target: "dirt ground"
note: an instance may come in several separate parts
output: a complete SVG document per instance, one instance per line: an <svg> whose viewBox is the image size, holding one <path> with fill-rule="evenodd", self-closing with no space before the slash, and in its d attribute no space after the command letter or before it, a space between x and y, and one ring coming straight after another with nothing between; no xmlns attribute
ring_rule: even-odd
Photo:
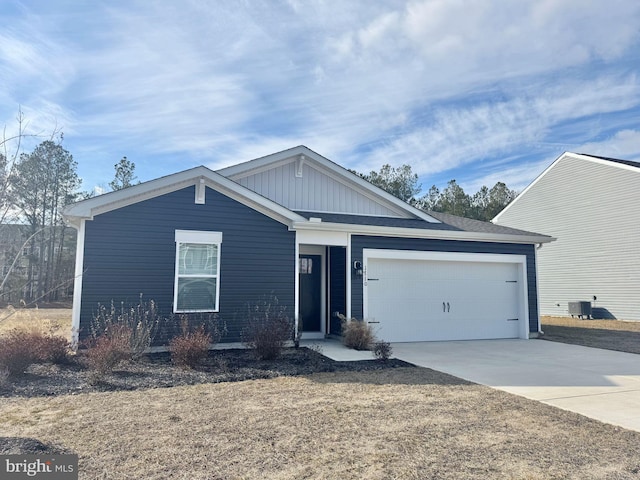
<svg viewBox="0 0 640 480"><path fill-rule="evenodd" d="M640 474L640 434L426 369L402 368L364 372L322 373L306 376L119 392L96 393L50 397L0 399L0 428L6 445L11 445L10 437L21 437L20 442L42 443L54 449L80 454L80 478L211 479L463 479L637 479Z"/></svg>
<svg viewBox="0 0 640 480"><path fill-rule="evenodd" d="M547 340L632 353L640 354L640 322L613 320L592 320L567 317L542 317L541 321L544 334L541 338Z"/></svg>

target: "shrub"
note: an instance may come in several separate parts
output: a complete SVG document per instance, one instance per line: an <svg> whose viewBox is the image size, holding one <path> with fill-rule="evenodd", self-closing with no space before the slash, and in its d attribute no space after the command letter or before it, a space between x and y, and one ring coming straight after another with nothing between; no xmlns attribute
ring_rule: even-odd
<svg viewBox="0 0 640 480"><path fill-rule="evenodd" d="M194 368L201 363L203 359L207 357L211 340L211 335L205 332L204 326L202 325L194 331L185 331L179 336L174 337L170 342L170 349L172 361L177 365L184 368Z"/></svg>
<svg viewBox="0 0 640 480"><path fill-rule="evenodd" d="M153 342L158 330L161 319L156 304L153 300L145 302L141 293L138 304L125 307L124 301L120 303L120 307L116 308L113 300L108 308L98 303L98 312L94 314L90 330L90 336L94 341L108 330L114 326L123 326L127 328L130 335L128 341L132 359L138 358L146 352Z"/></svg>
<svg viewBox="0 0 640 480"><path fill-rule="evenodd" d="M366 322L354 319L347 319L343 316L340 316L342 325L342 339L345 346L357 350L371 350L372 345L375 341L375 337L371 328Z"/></svg>
<svg viewBox="0 0 640 480"><path fill-rule="evenodd" d="M247 305L246 325L242 332L242 341L248 348L252 349L257 357L262 360L272 360L279 357L287 341L293 340L294 330L294 325L286 313L286 307L279 305L278 299L272 294L261 298L255 303Z"/></svg>
<svg viewBox="0 0 640 480"><path fill-rule="evenodd" d="M379 341L374 343L373 348L373 352L375 357L379 360L384 362L388 361L391 356L392 352L392 348L390 343L385 341Z"/></svg>
<svg viewBox="0 0 640 480"><path fill-rule="evenodd" d="M38 338L35 343L36 355L39 361L46 362L50 362L56 364L64 364L70 362L70 344L68 340L60 336L54 335L45 335Z"/></svg>
<svg viewBox="0 0 640 480"><path fill-rule="evenodd" d="M30 365L40 360L37 351L40 335L23 330L13 330L0 339L0 365L7 369L10 375L22 375Z"/></svg>
<svg viewBox="0 0 640 480"><path fill-rule="evenodd" d="M85 354L85 357L88 368L92 371L92 376L93 380L99 380L121 363L132 359L130 344L131 333L129 328L123 325L112 325L106 332L95 339L88 341L88 349Z"/></svg>

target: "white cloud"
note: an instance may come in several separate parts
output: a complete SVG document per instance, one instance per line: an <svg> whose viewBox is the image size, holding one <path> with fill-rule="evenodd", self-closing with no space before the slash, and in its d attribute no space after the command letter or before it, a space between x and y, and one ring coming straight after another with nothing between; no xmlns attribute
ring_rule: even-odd
<svg viewBox="0 0 640 480"><path fill-rule="evenodd" d="M52 118L93 162L92 151L107 150L130 156L173 154L184 169L197 162L219 166L303 144L352 167L367 170L410 161L421 174L443 171L549 142L558 125L596 114L638 108L637 66L617 62L633 55L638 43L640 3L632 0L616 2L584 2L579 0L481 1L446 0L354 2L290 1L212 2L192 0L183 2L90 3L79 11L29 11L0 34L0 101L12 107L0 117L9 118L21 103L41 128L50 128ZM583 143L587 137L576 134L568 143ZM605 124L588 135L602 135Z"/></svg>
<svg viewBox="0 0 640 480"><path fill-rule="evenodd" d="M522 154L534 144L544 144L549 137L553 137L554 129L561 122L575 121L580 118L597 112L602 114L630 108L640 103L640 89L634 76L623 78L616 76L597 78L592 81L579 83L572 81L562 85L555 85L535 91L535 97L530 97L531 93L504 101L466 106L441 107L433 113L433 121L426 125L419 125L412 131L380 148L361 164L360 169L366 171L377 168L384 163L398 164L411 163L414 171L420 175L437 173L494 156L506 155L520 149Z"/></svg>
<svg viewBox="0 0 640 480"><path fill-rule="evenodd" d="M617 132L613 135L601 141L585 143L576 149L575 153L581 153L627 160L640 161L640 130L635 130L629 129Z"/></svg>

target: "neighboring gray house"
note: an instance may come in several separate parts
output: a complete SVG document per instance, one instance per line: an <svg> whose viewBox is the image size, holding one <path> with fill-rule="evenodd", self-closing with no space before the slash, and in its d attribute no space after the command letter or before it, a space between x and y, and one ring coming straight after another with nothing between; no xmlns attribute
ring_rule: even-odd
<svg viewBox="0 0 640 480"><path fill-rule="evenodd" d="M98 303L136 302L141 292L167 314L217 313L226 324L228 332L222 341L240 341L248 302L254 302L266 294L275 294L308 339L341 334L337 313L371 322L381 340L406 341L528 337L540 331L536 292L535 246L553 240L547 236L440 214L428 214L405 203L304 146L297 147L217 171L198 167L76 203L65 210L66 220L78 230L73 316L74 331L85 336Z"/></svg>
<svg viewBox="0 0 640 480"><path fill-rule="evenodd" d="M568 315L568 302L587 301L592 303L594 317L640 320L640 163L636 162L567 152L560 156L509 205L493 219L494 224L518 228L523 227L554 236L558 240L538 250L539 301L542 315Z"/></svg>

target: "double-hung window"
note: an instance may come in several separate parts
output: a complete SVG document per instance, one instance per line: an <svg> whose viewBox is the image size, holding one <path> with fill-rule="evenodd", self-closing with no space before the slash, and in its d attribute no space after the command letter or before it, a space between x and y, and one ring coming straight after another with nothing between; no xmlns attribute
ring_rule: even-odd
<svg viewBox="0 0 640 480"><path fill-rule="evenodd" d="M180 313L193 312L217 312L219 308L220 270L220 254L222 239L222 232L215 232L176 230L175 234L176 248L176 258L174 296L174 312Z"/></svg>

